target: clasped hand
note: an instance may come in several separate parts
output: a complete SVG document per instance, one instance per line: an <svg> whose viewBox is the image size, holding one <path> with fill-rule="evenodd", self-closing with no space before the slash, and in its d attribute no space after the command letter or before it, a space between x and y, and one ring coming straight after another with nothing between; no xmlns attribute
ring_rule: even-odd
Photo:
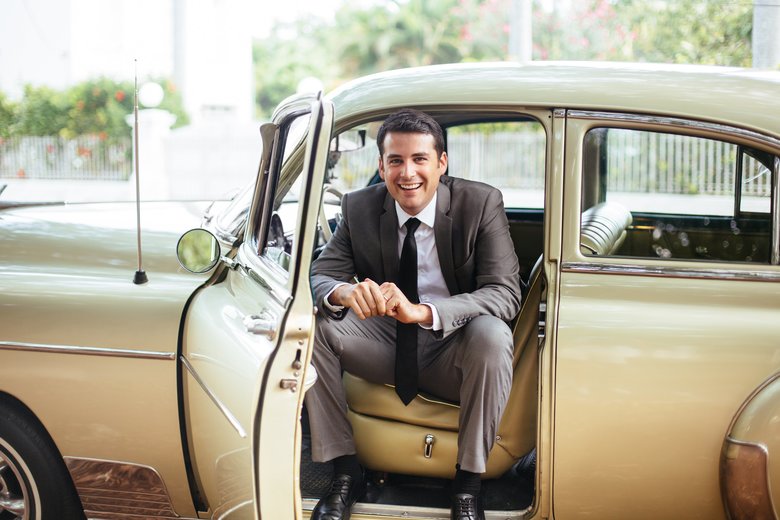
<svg viewBox="0 0 780 520"><path fill-rule="evenodd" d="M386 282L380 285L370 279L366 279L356 284L346 284L338 287L329 297L330 303L351 309L362 320L376 316L390 316L403 323L418 323L426 325L431 325L433 318L431 310L427 305L415 304L409 301L400 289L393 282Z"/></svg>

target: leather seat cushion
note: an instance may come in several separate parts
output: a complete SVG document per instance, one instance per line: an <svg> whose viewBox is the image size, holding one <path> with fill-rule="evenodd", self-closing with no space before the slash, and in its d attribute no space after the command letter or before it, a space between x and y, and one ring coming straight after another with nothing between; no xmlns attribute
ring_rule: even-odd
<svg viewBox="0 0 780 520"><path fill-rule="evenodd" d="M459 405L436 398L419 394L405 407L397 395L393 386L373 384L345 372L343 379L348 403L351 410L359 414L381 418L430 428L447 430L457 432L458 428Z"/></svg>

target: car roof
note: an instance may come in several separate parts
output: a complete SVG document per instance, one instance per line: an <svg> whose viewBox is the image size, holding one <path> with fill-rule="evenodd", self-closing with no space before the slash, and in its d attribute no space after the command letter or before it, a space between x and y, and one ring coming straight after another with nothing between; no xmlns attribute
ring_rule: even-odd
<svg viewBox="0 0 780 520"><path fill-rule="evenodd" d="M777 104L780 97L780 72L727 67L606 62L536 62L522 63L501 62L497 63L470 63L408 68L371 75L345 83L328 96L334 102L337 121L344 121L363 114L408 106L432 110L442 106L535 107L627 112L689 118L735 125L778 137L780 132Z"/></svg>

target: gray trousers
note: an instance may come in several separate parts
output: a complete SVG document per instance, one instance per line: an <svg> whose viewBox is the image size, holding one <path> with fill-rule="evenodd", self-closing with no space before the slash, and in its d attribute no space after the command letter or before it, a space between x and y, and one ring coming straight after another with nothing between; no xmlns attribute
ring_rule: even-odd
<svg viewBox="0 0 780 520"><path fill-rule="evenodd" d="M507 401L512 381L513 340L509 326L494 316L478 316L445 339L437 339L431 330L418 330L418 365L420 390L460 404L458 447L458 462L463 470L484 473L487 458L495 440L496 430ZM396 320L388 317L374 317L361 321L351 311L342 321L331 320L321 315L317 318L313 360L319 379L305 396L312 437L312 457L315 462L325 462L344 455L357 454L352 432L347 416L347 405L342 380L342 370L377 384L394 384Z"/></svg>

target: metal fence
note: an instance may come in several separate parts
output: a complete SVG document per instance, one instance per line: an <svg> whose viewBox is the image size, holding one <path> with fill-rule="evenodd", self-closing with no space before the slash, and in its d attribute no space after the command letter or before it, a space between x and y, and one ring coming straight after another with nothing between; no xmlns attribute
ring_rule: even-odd
<svg viewBox="0 0 780 520"><path fill-rule="evenodd" d="M627 130L611 129L608 134L607 151L608 191L642 193L733 195L737 162L738 147L734 144L708 139L679 135ZM745 155L742 167L744 173L742 195L768 197L771 189L771 174L758 161Z"/></svg>
<svg viewBox="0 0 780 520"><path fill-rule="evenodd" d="M640 131L611 129L608 134L607 152L608 189L612 191L646 193L729 195L734 193L734 181L737 153L737 145L701 138ZM109 141L96 136L83 136L76 139L66 139L54 137L25 137L0 140L0 178L88 180L128 180L132 169L132 140ZM483 181L504 189L542 190L544 186L545 134L539 129L525 132L474 132L452 133L448 140L450 175ZM364 186L377 169L377 149L371 142L360 150L343 153L334 169L339 187L349 190ZM743 194L749 196L768 197L771 189L771 176L755 159L745 156Z"/></svg>
<svg viewBox="0 0 780 520"><path fill-rule="evenodd" d="M128 180L132 170L132 141L129 137L118 141L105 139L98 136L81 136L74 139L67 139L56 137L23 137L0 139L0 178L59 180Z"/></svg>

